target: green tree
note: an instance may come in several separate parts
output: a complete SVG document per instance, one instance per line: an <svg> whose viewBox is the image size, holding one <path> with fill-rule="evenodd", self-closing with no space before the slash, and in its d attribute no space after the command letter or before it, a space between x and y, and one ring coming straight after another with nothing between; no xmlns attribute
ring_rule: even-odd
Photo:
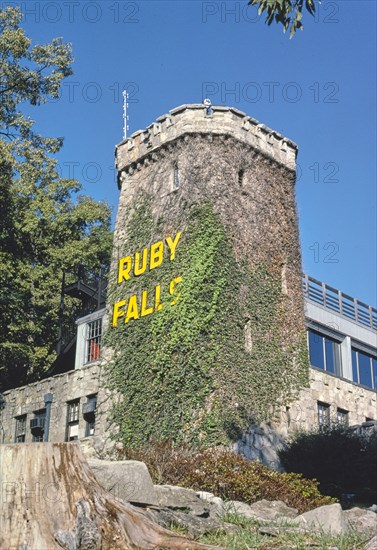
<svg viewBox="0 0 377 550"><path fill-rule="evenodd" d="M282 24L285 32L289 29L291 38L293 37L297 29L303 29L302 20L304 8L313 16L315 13L317 4L321 0L249 0L247 4L258 6L258 14L266 13L266 24L271 25L274 21L279 24Z"/></svg>
<svg viewBox="0 0 377 550"><path fill-rule="evenodd" d="M3 381L2 388L37 378L50 367L56 356L55 351L62 272L63 268L71 268L80 262L93 269L108 262L111 248L110 209L108 205L78 194L82 186L76 180L60 178L56 168L57 161L54 156L62 146L62 138L43 137L33 130L34 121L23 113L20 107L23 102L36 106L44 103L50 98L57 98L62 79L71 74L71 47L58 38L45 45L33 45L20 27L21 15L19 8L6 7L0 14L0 195L1 206L0 229L0 369Z"/></svg>

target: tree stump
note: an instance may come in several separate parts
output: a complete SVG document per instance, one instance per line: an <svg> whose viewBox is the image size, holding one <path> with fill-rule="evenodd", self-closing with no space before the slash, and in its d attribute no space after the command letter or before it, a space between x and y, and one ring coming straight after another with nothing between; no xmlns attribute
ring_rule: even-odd
<svg viewBox="0 0 377 550"><path fill-rule="evenodd" d="M191 541L163 528L147 517L147 512L128 503L118 500L100 486L90 469L77 443L24 443L0 446L0 468L2 483L0 548L6 550L74 550L183 549L191 550L209 548L214 548Z"/></svg>

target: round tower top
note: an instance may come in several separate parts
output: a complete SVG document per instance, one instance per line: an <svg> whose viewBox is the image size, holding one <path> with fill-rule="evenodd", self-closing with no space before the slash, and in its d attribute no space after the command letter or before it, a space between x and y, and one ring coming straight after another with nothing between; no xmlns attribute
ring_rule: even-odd
<svg viewBox="0 0 377 550"><path fill-rule="evenodd" d="M155 150L181 137L197 134L207 134L231 136L235 139L247 144L264 155L292 170L296 168L295 164L298 148L296 144L292 141L236 108L224 106L212 106L204 104L185 104L171 110L166 114L159 117L145 129L136 131L116 146L116 167L119 172L124 170L148 156Z"/></svg>

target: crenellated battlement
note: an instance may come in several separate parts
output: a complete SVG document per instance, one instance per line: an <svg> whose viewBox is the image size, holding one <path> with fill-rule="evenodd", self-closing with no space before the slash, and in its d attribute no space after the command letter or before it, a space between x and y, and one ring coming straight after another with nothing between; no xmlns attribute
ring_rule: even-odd
<svg viewBox="0 0 377 550"><path fill-rule="evenodd" d="M287 138L239 110L231 107L221 106L213 106L208 110L204 104L185 104L171 110L166 114L161 116L144 130L139 130L116 146L116 166L119 173L128 170L151 154L157 149L186 135L200 134L229 136L248 145L265 156L295 171L295 164L298 148L296 144Z"/></svg>

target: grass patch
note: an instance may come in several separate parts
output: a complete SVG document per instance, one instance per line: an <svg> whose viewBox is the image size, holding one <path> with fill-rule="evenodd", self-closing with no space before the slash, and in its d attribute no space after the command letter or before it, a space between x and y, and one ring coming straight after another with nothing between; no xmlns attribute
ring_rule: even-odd
<svg viewBox="0 0 377 550"><path fill-rule="evenodd" d="M223 518L228 522L238 526L240 528L234 533L228 533L220 531L198 538L198 542L220 546L226 550L268 550L273 549L286 550L291 549L298 550L312 548L320 550L357 550L361 549L368 539L363 535L353 532L343 536L335 536L318 533L319 534L288 531L282 531L276 536L267 535L259 533L259 528L261 524L255 520L245 518L236 514L228 514ZM271 524L268 526L276 528L276 524ZM264 528L268 525L264 523Z"/></svg>

